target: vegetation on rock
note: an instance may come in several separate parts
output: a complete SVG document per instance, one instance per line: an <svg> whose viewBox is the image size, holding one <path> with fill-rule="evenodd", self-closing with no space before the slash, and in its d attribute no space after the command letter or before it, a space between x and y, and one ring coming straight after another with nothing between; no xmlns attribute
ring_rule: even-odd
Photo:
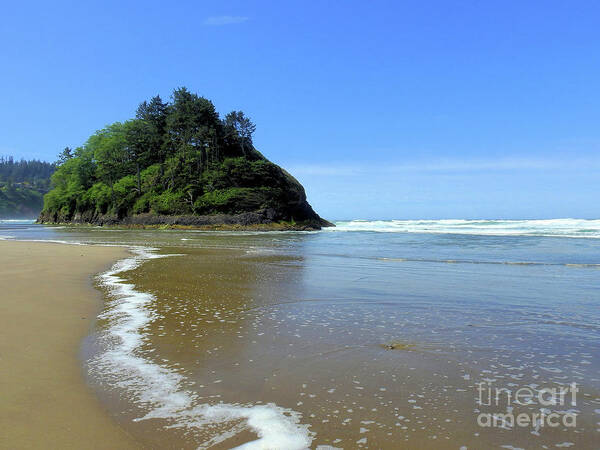
<svg viewBox="0 0 600 450"><path fill-rule="evenodd" d="M251 140L256 126L240 111L233 111L221 119L210 101L183 88L174 90L171 102L165 102L158 96L139 105L135 119L113 123L91 136L84 145L73 150L66 148L60 156L57 169L52 178L53 189L45 196L44 207L39 220L45 222L130 223L146 222L155 224L158 217L182 216L181 224L189 225L205 223L197 217L220 215L223 223L236 223L245 225L286 221L317 227L328 224L315 213L307 202L304 190L300 183L278 166L270 162L254 148Z"/></svg>

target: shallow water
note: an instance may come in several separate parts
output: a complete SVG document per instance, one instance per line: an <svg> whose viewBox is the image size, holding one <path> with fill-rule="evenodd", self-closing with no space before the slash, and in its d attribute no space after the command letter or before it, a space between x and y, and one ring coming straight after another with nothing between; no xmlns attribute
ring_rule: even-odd
<svg viewBox="0 0 600 450"><path fill-rule="evenodd" d="M158 231L49 227L13 223L0 225L0 236L15 239L34 239L139 246L135 256L98 280L107 295L107 307L83 349L89 380L114 416L141 440L151 446L184 447L212 446L226 448L246 443L246 448L298 448L328 445L340 448L397 448L401 444L413 448L566 447L597 448L600 424L600 242L593 234L598 221L520 224L520 234L514 224L468 224L469 232L455 233L456 224L426 222L435 232L419 229L426 221L415 221L400 232L394 223L343 223L339 230L308 233L216 233L164 230ZM552 414L562 420L567 412L576 418L576 426L552 426L536 417L537 426L482 426L488 413ZM537 394L547 388L567 387L576 382L575 406L570 395L556 402L540 402ZM506 400L520 389L529 389L534 395L527 406ZM498 402L488 402L488 392L502 389Z"/></svg>

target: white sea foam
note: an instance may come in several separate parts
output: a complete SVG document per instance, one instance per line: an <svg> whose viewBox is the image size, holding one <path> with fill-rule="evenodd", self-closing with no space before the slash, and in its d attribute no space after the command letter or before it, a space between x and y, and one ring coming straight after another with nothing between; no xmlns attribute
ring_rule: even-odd
<svg viewBox="0 0 600 450"><path fill-rule="evenodd" d="M0 224L24 224L26 225L35 223L35 219L0 219Z"/></svg>
<svg viewBox="0 0 600 450"><path fill-rule="evenodd" d="M324 231L335 232L361 231L403 233L427 233L479 235L516 236L543 236L585 238L600 238L600 220L576 219L521 220L476 220L446 219L444 220L378 220L374 221L358 220L335 222L336 228L325 228Z"/></svg>
<svg viewBox="0 0 600 450"><path fill-rule="evenodd" d="M19 241L28 242L33 242L50 243L70 245L76 245L85 246L89 245L88 243L76 241L71 241L51 239L19 239ZM124 247L124 245L96 244L102 246L111 246Z"/></svg>
<svg viewBox="0 0 600 450"><path fill-rule="evenodd" d="M158 418L167 420L169 427L191 429L224 425L227 430L201 445L202 448L221 442L246 429L251 429L259 439L240 445L239 449L266 449L271 448L304 449L309 447L313 438L308 426L300 424L301 414L272 404L262 405L218 404L199 404L198 396L188 387L188 380L176 370L159 364L144 355L141 349L147 337L144 329L157 318L150 307L155 298L151 294L137 291L134 285L126 283L118 275L123 272L133 270L147 259L158 258L173 255L158 255L150 249L133 248L134 255L117 263L107 272L100 276L101 283L109 290L111 298L107 304L107 309L100 317L109 323L106 336L106 349L90 363L90 368L102 379L110 381L111 385L126 390L137 404L148 412L137 420Z"/></svg>

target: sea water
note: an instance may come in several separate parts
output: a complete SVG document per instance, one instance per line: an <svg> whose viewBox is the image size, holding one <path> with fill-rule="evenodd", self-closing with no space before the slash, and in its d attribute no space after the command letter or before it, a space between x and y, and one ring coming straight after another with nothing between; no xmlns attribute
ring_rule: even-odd
<svg viewBox="0 0 600 450"><path fill-rule="evenodd" d="M44 240L85 244L129 245L133 255L97 278L97 284L106 293L106 304L83 354L89 381L115 417L147 446L246 448L395 448L399 446L440 448L537 447L595 448L600 426L600 294L600 220L557 219L534 221L339 221L338 227L317 232L226 233L170 230L123 230L92 227L49 227L13 222L0 224L2 239ZM567 389L575 385L575 399L552 396L552 389ZM530 425L510 424L511 414L529 418ZM513 400L517 392L531 393L526 403ZM504 414L495 424L487 418ZM575 424L562 422L575 416Z"/></svg>

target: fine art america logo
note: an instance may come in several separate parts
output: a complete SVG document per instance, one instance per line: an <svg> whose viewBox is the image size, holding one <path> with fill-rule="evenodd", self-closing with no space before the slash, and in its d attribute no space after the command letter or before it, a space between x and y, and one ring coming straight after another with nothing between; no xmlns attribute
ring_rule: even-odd
<svg viewBox="0 0 600 450"><path fill-rule="evenodd" d="M532 385L521 387L517 389L500 388L492 386L491 382L482 382L477 384L477 399L478 409L477 424L481 427L495 427L509 429L516 427L531 427L537 430L544 427L567 427L572 428L576 427L576 419L577 415L572 408L576 406L576 400L578 389L576 383L554 387L538 388Z"/></svg>

